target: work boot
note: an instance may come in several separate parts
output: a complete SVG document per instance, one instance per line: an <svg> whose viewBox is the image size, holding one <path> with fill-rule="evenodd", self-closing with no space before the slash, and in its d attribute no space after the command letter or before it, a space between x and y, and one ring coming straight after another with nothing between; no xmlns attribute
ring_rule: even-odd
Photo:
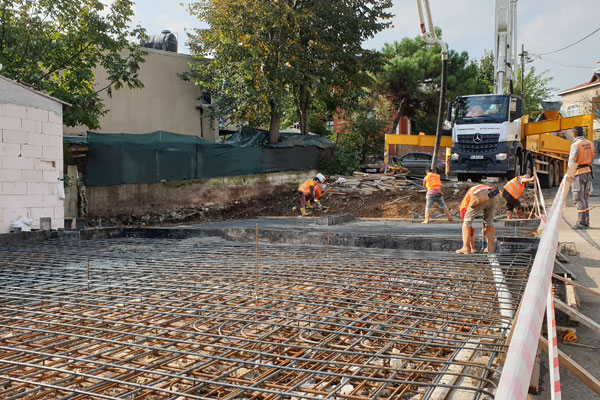
<svg viewBox="0 0 600 400"><path fill-rule="evenodd" d="M310 201L307 201L306 203L306 207L307 209L311 209L314 208Z"/></svg>
<svg viewBox="0 0 600 400"><path fill-rule="evenodd" d="M486 229L486 233L487 247L488 253L494 253L496 252L495 239L495 227L493 226L488 226Z"/></svg>
<svg viewBox="0 0 600 400"><path fill-rule="evenodd" d="M300 208L301 214L302 216L306 216L309 215L306 211L306 209L304 208Z"/></svg>

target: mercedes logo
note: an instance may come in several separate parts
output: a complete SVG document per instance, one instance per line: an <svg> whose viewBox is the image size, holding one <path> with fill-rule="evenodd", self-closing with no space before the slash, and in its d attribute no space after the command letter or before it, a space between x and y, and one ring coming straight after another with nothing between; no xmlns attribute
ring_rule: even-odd
<svg viewBox="0 0 600 400"><path fill-rule="evenodd" d="M477 133L475 134L473 139L474 143L480 143L482 141L482 137L480 133Z"/></svg>

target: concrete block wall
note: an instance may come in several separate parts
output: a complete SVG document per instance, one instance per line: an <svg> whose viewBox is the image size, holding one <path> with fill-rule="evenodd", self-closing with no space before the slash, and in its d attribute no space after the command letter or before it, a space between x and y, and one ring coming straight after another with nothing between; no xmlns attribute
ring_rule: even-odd
<svg viewBox="0 0 600 400"><path fill-rule="evenodd" d="M33 220L32 228L39 229L40 218L49 216L52 220L52 229L64 228L64 212L63 199L59 198L59 186L63 172L62 104L52 105L53 110L44 108L44 101L39 104L27 100L27 96L41 96L35 92L28 94L24 88L17 85L11 90L22 91L15 98L9 99L0 97L0 233L9 232L13 221L21 217L27 217ZM20 99L24 99L23 104L14 104ZM4 102L12 99L15 102Z"/></svg>
<svg viewBox="0 0 600 400"><path fill-rule="evenodd" d="M86 187L88 204L88 216L93 218L104 217L111 217L124 214L142 214L148 212L164 212L180 208L193 208L207 206L213 207L226 204L232 201L267 196L278 191L285 190L294 191L304 180L314 177L318 171L292 171L242 176L188 180L135 184L104 186L92 186Z"/></svg>

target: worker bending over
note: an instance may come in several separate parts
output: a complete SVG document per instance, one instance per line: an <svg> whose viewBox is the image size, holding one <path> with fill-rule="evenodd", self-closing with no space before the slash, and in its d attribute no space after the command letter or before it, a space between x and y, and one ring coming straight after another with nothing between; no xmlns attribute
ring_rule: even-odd
<svg viewBox="0 0 600 400"><path fill-rule="evenodd" d="M452 221L451 215L444 201L441 191L441 179L437 168L432 169L430 166L427 174L424 179L424 185L427 190L426 199L425 220L421 223L425 224L429 223L431 208L436 202L444 211L448 221Z"/></svg>
<svg viewBox="0 0 600 400"><path fill-rule="evenodd" d="M465 246L463 243L463 248L466 248L467 252L457 251L457 253L463 253L467 254L476 252L475 246L474 235L475 237L474 229L471 225L469 228L468 237ZM471 199L471 191L469 190L461 202L459 211L461 219L463 222ZM463 236L463 242L464 240L464 234Z"/></svg>
<svg viewBox="0 0 600 400"><path fill-rule="evenodd" d="M483 252L495 253L495 229L493 220L495 215L498 202L498 196L499 192L495 187L481 184L469 189L463 201L468 204L463 222L462 231L463 247L455 252L463 254L471 254L474 250L474 240L471 240L471 229L473 221L477 215L483 214L484 224L484 230L488 246Z"/></svg>
<svg viewBox="0 0 600 400"><path fill-rule="evenodd" d="M299 186L298 191L299 196L300 200L300 207L301 215L304 216L308 215L306 209L307 203L309 208L313 208L309 201L313 200L318 203L318 194L320 191L320 187L316 182L322 183L325 181L325 177L320 172L313 179L309 179Z"/></svg>
<svg viewBox="0 0 600 400"><path fill-rule="evenodd" d="M519 218L523 218L523 214L521 204L519 199L523 195L525 188L525 183L531 182L536 179L526 174L524 175L515 177L511 180L503 187L502 194L503 197L506 202L507 214L507 219L511 219L513 215L513 210L516 210L517 215Z"/></svg>
<svg viewBox="0 0 600 400"><path fill-rule="evenodd" d="M583 127L577 126L573 128L574 139L570 149L568 165L570 166L574 163L577 163L577 168L571 189L573 193L573 199L576 205L578 214L578 219L573 229L585 229L589 228L589 193L593 177L592 164L595 153L593 143L588 140L584 137Z"/></svg>

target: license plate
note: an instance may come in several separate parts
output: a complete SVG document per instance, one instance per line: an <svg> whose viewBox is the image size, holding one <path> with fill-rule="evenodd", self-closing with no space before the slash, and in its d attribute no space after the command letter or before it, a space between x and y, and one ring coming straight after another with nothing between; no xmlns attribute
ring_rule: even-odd
<svg viewBox="0 0 600 400"><path fill-rule="evenodd" d="M471 155L470 158L471 159L475 160L484 159L484 156L482 155Z"/></svg>

